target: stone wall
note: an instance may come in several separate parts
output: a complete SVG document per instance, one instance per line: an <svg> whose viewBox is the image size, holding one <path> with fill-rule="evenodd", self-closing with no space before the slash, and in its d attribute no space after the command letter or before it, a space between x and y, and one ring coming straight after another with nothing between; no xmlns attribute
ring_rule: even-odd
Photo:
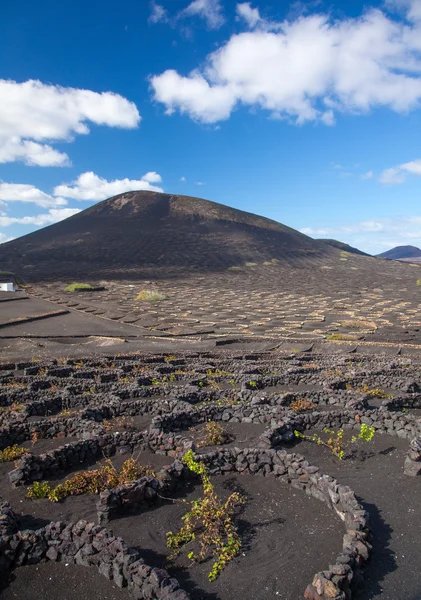
<svg viewBox="0 0 421 600"><path fill-rule="evenodd" d="M242 449L235 448L225 450L219 449L203 455L195 455L195 459L204 461L212 475L230 474L234 472L251 475L273 476L279 479L280 484L288 484L327 504L344 522L345 528L342 551L328 571L317 573L304 593L307 600L350 600L353 589L360 580L362 568L369 557L371 549L371 536L368 526L368 514L358 502L353 492L349 487L341 485L332 477L321 474L319 468L311 465L301 455L288 453L284 450ZM156 478L147 477L102 493L97 504L98 518L100 523L105 523L124 510L148 506L160 501L162 495L170 495L181 481L197 476L184 467L180 461L175 461L171 466L161 471Z"/></svg>
<svg viewBox="0 0 421 600"><path fill-rule="evenodd" d="M12 527L1 532L0 545L0 577L3 581L17 567L49 561L56 561L96 568L99 572L120 587L127 587L135 600L189 600L189 595L181 589L176 579L172 578L166 570L149 567L140 556L140 552L127 546L123 540L104 528L82 520L75 523L53 522L37 531L27 530L14 532ZM0 500L0 511L5 510L9 512L9 518L13 519L5 503ZM4 522L0 514L0 523Z"/></svg>
<svg viewBox="0 0 421 600"><path fill-rule="evenodd" d="M132 453L136 448L136 451L149 451L172 456L183 455L191 446L191 442L181 435L169 434L165 435L146 432L138 432L137 430L104 434L88 439L66 444L56 449L38 456L31 453L25 454L15 462L15 469L9 472L9 480L15 487L36 481L64 474L71 469L97 460L103 457L108 457L118 453Z"/></svg>
<svg viewBox="0 0 421 600"><path fill-rule="evenodd" d="M259 443L260 447L272 448L293 440L295 429L301 432L311 429L317 429L330 428L359 429L362 423L375 427L376 433L393 435L406 439L412 439L416 436L421 435L421 421L412 415L390 411L373 409L364 411L361 415L358 411L350 410L305 413L296 415L290 412L276 426L265 431L260 438Z"/></svg>
<svg viewBox="0 0 421 600"><path fill-rule="evenodd" d="M188 470L181 461L177 460L170 465L160 470L155 477L143 477L136 481L120 485L113 489L101 492L96 506L99 524L103 525L109 522L113 518L129 510L136 510L140 508L149 507L160 502L166 497L170 497L180 486L185 481L192 478L197 479L197 475Z"/></svg>

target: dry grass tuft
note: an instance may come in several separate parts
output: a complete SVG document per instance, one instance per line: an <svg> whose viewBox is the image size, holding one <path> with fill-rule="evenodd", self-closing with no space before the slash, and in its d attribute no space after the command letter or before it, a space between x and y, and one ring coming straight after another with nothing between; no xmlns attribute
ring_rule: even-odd
<svg viewBox="0 0 421 600"><path fill-rule="evenodd" d="M327 338L328 341L355 341L359 339L359 336L350 334L341 334L336 333L328 335Z"/></svg>
<svg viewBox="0 0 421 600"><path fill-rule="evenodd" d="M72 283L65 288L65 291L73 292L81 290L89 290L93 289L93 286L89 284L83 283Z"/></svg>
<svg viewBox="0 0 421 600"><path fill-rule="evenodd" d="M168 297L166 295L156 290L150 289L144 289L146 290L141 290L136 297L136 300L147 302L155 302L164 300Z"/></svg>
<svg viewBox="0 0 421 600"><path fill-rule="evenodd" d="M377 325L374 323L375 322L356 319L352 320L344 320L340 321L340 325L345 328L350 329L377 329Z"/></svg>

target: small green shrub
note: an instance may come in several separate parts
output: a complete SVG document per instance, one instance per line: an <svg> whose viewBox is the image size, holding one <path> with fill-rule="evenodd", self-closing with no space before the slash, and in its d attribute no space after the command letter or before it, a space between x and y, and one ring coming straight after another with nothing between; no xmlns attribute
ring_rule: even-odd
<svg viewBox="0 0 421 600"><path fill-rule="evenodd" d="M219 445L227 443L231 441L231 437L221 424L211 421L205 425L204 435L203 439L198 442L198 447L211 446L215 445Z"/></svg>
<svg viewBox="0 0 421 600"><path fill-rule="evenodd" d="M209 581L213 582L228 563L239 553L241 546L241 540L232 519L237 508L245 501L244 497L237 492L232 492L224 504L218 497L209 476L209 472L204 463L196 461L193 453L190 449L184 456L182 460L189 469L201 477L203 488L203 497L190 503L191 509L182 517L183 525L177 533L167 532L167 546L173 551L169 560L174 560L188 544L192 544L196 547L187 553L187 557L194 562L202 562L208 558L214 558L215 561L208 575Z"/></svg>
<svg viewBox="0 0 421 600"><path fill-rule="evenodd" d="M107 460L106 464L95 470L84 471L77 473L63 483L53 488L48 482L35 482L28 488L26 498L33 499L47 498L52 502L59 502L68 496L72 496L84 494L99 494L100 492L137 479L144 476L154 476L154 473L149 466L143 466L137 463L135 459L131 458L124 462L119 471L113 466L110 460Z"/></svg>
<svg viewBox="0 0 421 600"><path fill-rule="evenodd" d="M26 497L29 499L41 499L48 498L51 491L51 487L49 483L45 481L40 482L36 481L29 487L27 493Z"/></svg>
<svg viewBox="0 0 421 600"><path fill-rule="evenodd" d="M257 263L253 262L246 262L245 265L247 267L253 267L257 266Z"/></svg>
<svg viewBox="0 0 421 600"><path fill-rule="evenodd" d="M375 430L373 426L369 426L365 424L361 424L358 436L352 436L349 441L344 441L344 432L341 427L337 432L324 427L323 432L328 435L328 439L326 440L322 438L319 434L315 433L311 436L308 436L294 429L294 436L326 447L336 456L341 460L345 458L351 447L356 444L360 439L368 443L372 440L375 434Z"/></svg>
<svg viewBox="0 0 421 600"><path fill-rule="evenodd" d="M228 271L242 271L242 268L239 266L232 266L228 268Z"/></svg>
<svg viewBox="0 0 421 600"><path fill-rule="evenodd" d="M148 302L154 302L161 301L166 299L166 295L157 291L158 290L148 289L144 289L146 290L141 290L136 297L136 300Z"/></svg>
<svg viewBox="0 0 421 600"><path fill-rule="evenodd" d="M383 389L379 388L370 388L366 383L361 387L357 387L355 391L369 396L381 399L389 399L393 398L393 394L386 393ZM346 389L351 390L353 389L350 384L346 384Z"/></svg>
<svg viewBox="0 0 421 600"><path fill-rule="evenodd" d="M416 282L417 287L418 286L421 286L421 279L418 279Z"/></svg>
<svg viewBox="0 0 421 600"><path fill-rule="evenodd" d="M4 462L8 462L16 459L23 455L28 450L15 444L4 449L0 451L0 463Z"/></svg>
<svg viewBox="0 0 421 600"><path fill-rule="evenodd" d="M73 292L81 290L89 290L94 289L92 285L84 283L72 283L65 288L65 291Z"/></svg>

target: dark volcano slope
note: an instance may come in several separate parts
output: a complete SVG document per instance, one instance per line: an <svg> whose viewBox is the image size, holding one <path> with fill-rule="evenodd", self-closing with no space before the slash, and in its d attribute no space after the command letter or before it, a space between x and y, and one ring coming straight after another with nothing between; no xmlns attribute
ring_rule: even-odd
<svg viewBox="0 0 421 600"><path fill-rule="evenodd" d="M381 258L385 258L391 260L395 260L415 258L421 258L421 250L417 247L408 245L406 246L398 246L391 249L387 251L377 255L377 256Z"/></svg>
<svg viewBox="0 0 421 600"><path fill-rule="evenodd" d="M138 279L142 277L170 277L181 271L220 271L249 262L261 263L276 259L292 266L299 266L307 261L320 261L336 255L337 251L290 228L271 220L212 202L191 197L141 191L122 194L97 204L70 218L0 246L0 266L21 274L28 281L60 279Z"/></svg>
<svg viewBox="0 0 421 600"><path fill-rule="evenodd" d="M370 256L369 254L362 251L343 242L333 239L328 239L318 238L319 240L320 241L334 247L346 252L353 254L357 254L363 256Z"/></svg>

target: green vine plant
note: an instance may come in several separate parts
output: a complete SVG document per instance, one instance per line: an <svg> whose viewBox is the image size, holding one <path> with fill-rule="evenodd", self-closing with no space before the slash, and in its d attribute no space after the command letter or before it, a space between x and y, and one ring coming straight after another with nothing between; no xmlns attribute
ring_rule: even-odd
<svg viewBox="0 0 421 600"><path fill-rule="evenodd" d="M7 447L0 451L0 463L12 461L17 459L21 457L25 453L29 450L15 444L15 445Z"/></svg>
<svg viewBox="0 0 421 600"><path fill-rule="evenodd" d="M192 471L201 477L203 489L203 497L190 503L191 509L182 517L183 525L177 533L167 532L167 546L172 552L169 557L169 561L174 561L180 554L189 547L193 548L187 552L187 557L194 563L202 562L208 559L215 559L208 575L209 582L215 581L227 564L239 553L241 546L241 541L233 520L233 516L237 508L245 502L245 498L237 492L233 492L224 503L219 499L210 478L208 470L204 463L196 460L192 450L189 450L182 459L185 465Z"/></svg>
<svg viewBox="0 0 421 600"><path fill-rule="evenodd" d="M381 399L389 399L393 398L393 394L389 393L386 393L383 389L379 388L370 388L366 383L361 387L357 387L355 390L356 392L364 394L370 397ZM346 384L346 390L354 390L350 384Z"/></svg>
<svg viewBox="0 0 421 600"><path fill-rule="evenodd" d="M358 436L353 436L348 440L344 440L344 431L342 428L337 430L337 431L326 428L322 431L330 436L326 440L317 433L310 436L304 434L296 430L294 432L295 437L321 445L327 448L337 457L342 460L348 456L352 446L356 444L360 439L368 443L372 440L375 434L375 430L373 426L369 426L365 424L361 424Z"/></svg>
<svg viewBox="0 0 421 600"><path fill-rule="evenodd" d="M204 429L204 437L197 443L198 447L218 445L229 443L233 438L224 427L220 424L214 421L209 421L206 425Z"/></svg>
<svg viewBox="0 0 421 600"><path fill-rule="evenodd" d="M26 496L29 499L39 499L46 498L52 502L59 502L68 496L72 496L84 494L98 494L102 491L113 488L119 485L131 482L145 476L154 475L153 470L148 466L141 465L132 457L124 462L119 471L114 467L109 459L98 469L79 472L69 479L55 487L51 487L50 483L45 481L41 482L35 482L28 488Z"/></svg>

